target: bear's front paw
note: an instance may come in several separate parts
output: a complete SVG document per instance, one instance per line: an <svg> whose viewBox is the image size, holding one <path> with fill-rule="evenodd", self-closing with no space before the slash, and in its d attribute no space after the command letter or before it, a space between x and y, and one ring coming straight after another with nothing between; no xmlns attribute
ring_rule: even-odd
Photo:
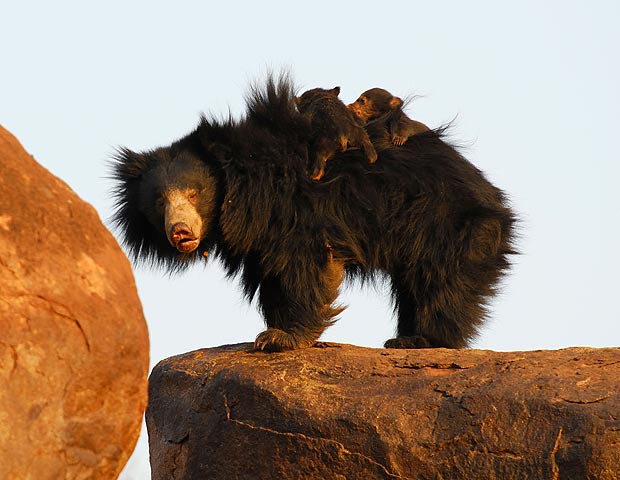
<svg viewBox="0 0 620 480"><path fill-rule="evenodd" d="M314 340L309 341L302 336L289 333L280 329L272 328L268 328L268 329L260 333L257 337L254 343L255 349L258 350L272 352L277 352L309 347L314 344Z"/></svg>

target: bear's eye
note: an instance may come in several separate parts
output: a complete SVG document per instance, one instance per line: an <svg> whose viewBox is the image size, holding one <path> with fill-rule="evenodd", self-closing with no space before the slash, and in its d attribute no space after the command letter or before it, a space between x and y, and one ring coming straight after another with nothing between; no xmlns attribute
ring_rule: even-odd
<svg viewBox="0 0 620 480"><path fill-rule="evenodd" d="M162 197L164 196L158 196L155 201L155 204L157 208L163 208L165 204L165 199Z"/></svg>
<svg viewBox="0 0 620 480"><path fill-rule="evenodd" d="M198 195L198 190L196 189L189 189L187 193L188 198L190 201L194 201L197 199Z"/></svg>
<svg viewBox="0 0 620 480"><path fill-rule="evenodd" d="M361 97L360 96L359 101L361 104L365 104L366 103L366 99L365 97Z"/></svg>

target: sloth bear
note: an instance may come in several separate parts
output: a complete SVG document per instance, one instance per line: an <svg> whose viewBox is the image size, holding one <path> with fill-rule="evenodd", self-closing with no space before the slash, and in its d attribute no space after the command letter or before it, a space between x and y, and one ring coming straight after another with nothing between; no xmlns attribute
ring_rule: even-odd
<svg viewBox="0 0 620 480"><path fill-rule="evenodd" d="M337 161L329 162L320 183L307 177L308 147L312 134L308 120L295 109L293 84L285 74L277 79L269 77L263 87L254 86L247 97L247 111L242 119L215 120L203 117L195 130L169 146L138 153L122 147L113 160L115 211L113 218L133 259L176 272L211 253L222 262L230 277L239 276L245 296L251 301L255 295L268 328L256 337L255 348L267 351L281 351L311 346L344 308L335 304L343 278L389 279L397 322L396 337L385 342L387 348L466 347L485 318L485 305L509 264L516 221L503 192L487 181L481 172L444 140L442 128L420 133L398 148L392 144L387 125L369 123L368 131L379 153L375 164L367 163L362 149L337 153Z"/></svg>

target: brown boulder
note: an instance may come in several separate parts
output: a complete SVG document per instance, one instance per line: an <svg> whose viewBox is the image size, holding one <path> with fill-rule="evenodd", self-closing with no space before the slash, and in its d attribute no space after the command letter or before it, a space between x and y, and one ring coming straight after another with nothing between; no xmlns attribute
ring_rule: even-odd
<svg viewBox="0 0 620 480"><path fill-rule="evenodd" d="M252 352L249 343L196 351L164 360L155 367L149 381L149 405L146 411L153 479L424 479L598 479L620 479L620 349L573 348L555 351L503 352L472 350L407 350L373 349L333 344L317 344L317 348L270 354Z"/></svg>
<svg viewBox="0 0 620 480"><path fill-rule="evenodd" d="M102 224L93 208L78 198L69 187L38 164L9 132L0 128L0 479L116 478L133 450L140 431L142 413L146 403L146 376L148 372L148 334L129 263L112 236Z"/></svg>

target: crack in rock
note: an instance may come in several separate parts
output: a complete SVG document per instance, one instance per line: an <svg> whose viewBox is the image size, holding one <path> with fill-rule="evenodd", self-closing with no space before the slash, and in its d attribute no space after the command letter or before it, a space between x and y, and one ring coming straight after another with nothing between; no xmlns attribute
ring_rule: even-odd
<svg viewBox="0 0 620 480"><path fill-rule="evenodd" d="M611 393L608 393L604 395L591 400L577 400L560 397L562 398L560 399L568 403L575 404L582 404L584 405L598 403L603 401L611 397Z"/></svg>
<svg viewBox="0 0 620 480"><path fill-rule="evenodd" d="M52 311L58 315L71 321L76 325L82 336L87 349L90 353L91 349L89 340L81 324L77 318L67 309L67 307L59 303L44 297L38 294L36 297L47 303Z"/></svg>
<svg viewBox="0 0 620 480"><path fill-rule="evenodd" d="M378 462L374 459L358 452L353 452L348 449L341 443L335 440L327 438L309 436L302 433L284 432L278 431L267 427L254 425L243 421L232 418L231 411L226 394L223 394L225 413L226 411L226 420L241 426L255 430L263 431L274 435L301 439L307 442L314 442L334 445L342 453L362 459L380 468L388 478L406 480L406 478L389 471L387 467Z"/></svg>
<svg viewBox="0 0 620 480"><path fill-rule="evenodd" d="M180 460L184 453L184 449L186 448L186 443L189 439L189 432L179 440L171 440L167 439L166 441L171 444L176 445L177 447L172 457L172 464L171 479L184 478L183 470L183 464ZM177 474L181 474L181 476L177 477Z"/></svg>
<svg viewBox="0 0 620 480"><path fill-rule="evenodd" d="M8 343L2 342L0 342L0 345L2 345L6 347L10 354L12 363L9 371L8 372L8 377L11 378L14 374L16 371L18 367L18 354L16 350L15 346Z"/></svg>
<svg viewBox="0 0 620 480"><path fill-rule="evenodd" d="M562 436L563 429L560 427L553 447L550 454L550 458L553 477L552 476L552 480L558 480L560 472L559 467L556 461L556 455L559 448L560 443Z"/></svg>
<svg viewBox="0 0 620 480"><path fill-rule="evenodd" d="M54 300L52 300L40 294L21 293L17 295L13 295L13 298L35 299L44 303L48 308L52 312L60 317L68 320L75 324L78 329L88 351L91 352L91 346L87 335L78 318L64 305ZM27 323L30 319L26 318ZM28 323L29 329L31 329L30 325Z"/></svg>
<svg viewBox="0 0 620 480"><path fill-rule="evenodd" d="M53 312L61 317L71 321L75 324L79 331L84 341L86 347L89 352L91 351L91 346L88 338L85 331L82 326L80 322L73 313L71 313L67 307L63 305L58 302L51 300L40 295L35 295L35 297L39 299L48 304L50 308Z"/></svg>
<svg viewBox="0 0 620 480"><path fill-rule="evenodd" d="M470 368L470 367L461 366L453 362L451 363L444 363L432 362L430 363L424 363L402 364L395 364L394 367L396 368L411 369L417 370L425 368L440 369L444 369L451 370L449 369L460 370L464 370Z"/></svg>

